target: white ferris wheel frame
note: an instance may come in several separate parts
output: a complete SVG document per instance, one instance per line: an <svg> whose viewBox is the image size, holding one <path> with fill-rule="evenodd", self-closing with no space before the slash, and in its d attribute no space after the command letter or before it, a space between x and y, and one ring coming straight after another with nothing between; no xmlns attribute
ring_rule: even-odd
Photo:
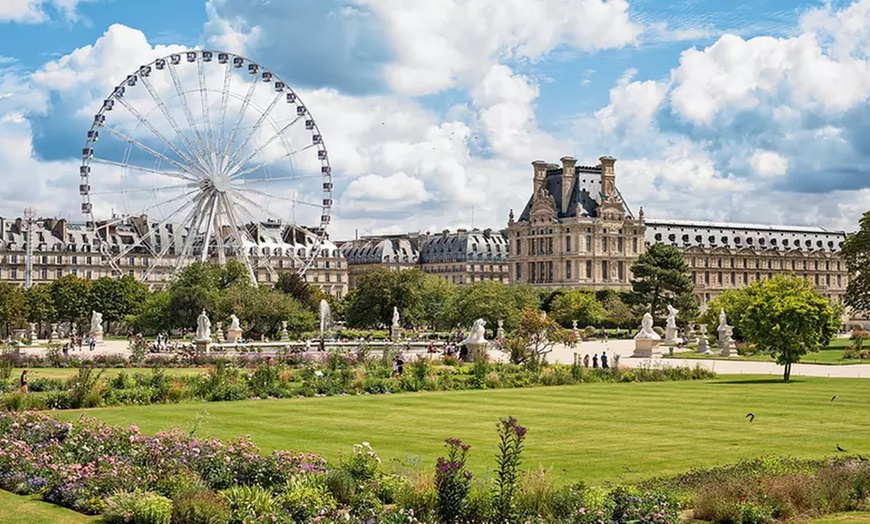
<svg viewBox="0 0 870 524"><path fill-rule="evenodd" d="M297 272L302 276L313 265L325 242L331 215L333 182L327 149L316 122L296 92L271 71L240 55L216 50L190 50L160 58L140 67L116 86L95 115L82 154L79 191L82 211L100 244L101 259L120 275L122 258L146 251L152 260L140 277L144 282L167 255L176 257L173 275L192 261L209 261L214 254L222 265L228 256L234 256L246 266L255 286L257 269L263 264L270 273L275 273L269 257L257 250L249 254L247 244L258 245L245 228L238 211L244 212L254 224L260 223L251 209L261 212L283 224L285 219L259 204L256 197L267 197L293 204L320 208L320 222L317 228L305 228L289 222L288 227L301 229L302 237L315 236L314 243L305 246L302 256L294 250L291 258L298 262ZM161 190L191 188L180 195L140 210L142 215L159 206L188 199L177 210L156 223L149 220L147 230L138 234L134 244L112 248L108 239L112 226L127 222L131 215L101 219L95 216L91 196L102 194L91 190L92 163L178 179L180 184L165 187L132 189L128 192L157 192ZM288 160L310 149L316 149L321 173L245 180L243 185L320 177L322 184L322 201L317 203L277 196L258 189L233 187L233 182L279 161ZM107 116L118 104L138 121L137 128L143 127L174 156L162 153L107 123ZM208 92L215 92L206 88L205 68L215 64L225 68L216 128L212 124ZM150 81L152 74L170 74L175 95L181 103L183 115L174 115ZM127 145L123 160L113 160L95 155L95 145L102 130ZM126 89L143 86L157 106L144 114L124 97ZM158 250L154 248L156 236L164 235L168 225L173 228L173 236L188 228L180 253L169 254L178 242L170 241ZM281 102L296 105L296 118L279 128L269 114ZM255 134L267 120L276 132L243 158L239 158ZM129 156L134 148L177 171L129 164ZM285 133L299 122L311 134L311 142L292 148ZM246 69L250 77L244 99L228 89L235 71ZM177 72L182 63L197 67L198 85L186 91ZM250 167L245 167L278 139L286 154ZM258 86L269 84L274 95L269 106L262 110L252 100ZM147 116L158 110L175 134L173 141L159 130ZM240 125L252 107L260 116L239 145ZM188 94L199 92L203 125L198 126L190 109ZM231 97L242 102L232 128L228 128L228 107ZM226 236L219 232L222 218L231 233ZM198 255L193 251L198 238L201 242ZM205 223L204 237L200 232Z"/></svg>

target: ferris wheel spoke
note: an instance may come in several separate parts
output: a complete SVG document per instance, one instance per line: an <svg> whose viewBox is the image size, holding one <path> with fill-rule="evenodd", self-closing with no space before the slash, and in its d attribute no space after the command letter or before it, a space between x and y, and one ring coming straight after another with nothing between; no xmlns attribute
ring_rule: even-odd
<svg viewBox="0 0 870 524"><path fill-rule="evenodd" d="M221 158L222 165L218 166L223 170L229 164L228 160L238 131L250 105L256 86L257 88L258 82L256 76L254 76L243 101L233 126L230 132L230 135L224 148L222 149Z"/></svg>
<svg viewBox="0 0 870 524"><path fill-rule="evenodd" d="M150 168L133 164L118 162L97 157L91 157L90 161L102 164L126 169L130 169L147 173L157 174L181 180L189 183L184 185L170 186L171 187L192 187L198 183L198 180L190 176L188 176L186 172L168 171ZM112 192L106 192L102 194L108 194ZM92 194L101 194L99 193L89 193Z"/></svg>
<svg viewBox="0 0 870 524"><path fill-rule="evenodd" d="M320 174L313 174L311 175L305 175L287 176L267 178L243 179L238 182L245 186L250 184L271 183L287 181L308 179L309 178L321 178L324 176Z"/></svg>
<svg viewBox="0 0 870 524"><path fill-rule="evenodd" d="M235 180L257 171L270 165L276 162L278 162L291 157L297 154L312 148L316 146L313 144L300 149L291 151L274 159L267 161L233 174L230 178ZM312 177L322 177L322 175L309 175ZM240 166L245 164L239 164Z"/></svg>
<svg viewBox="0 0 870 524"><path fill-rule="evenodd" d="M203 217L203 211L207 197L201 195L196 201L192 219L181 224L182 229L188 223L187 236L184 242L181 253L177 255L175 270L178 271L182 268L189 257L195 240L199 235L199 229L202 223Z"/></svg>
<svg viewBox="0 0 870 524"><path fill-rule="evenodd" d="M148 91L157 105L164 117L173 129L177 136L182 142L192 156L182 155L180 151L175 152L192 165L196 163L194 159L196 156L196 150L185 133L183 133L179 125L161 97L151 83L147 76L141 76L141 81ZM205 168L200 164L199 168Z"/></svg>
<svg viewBox="0 0 870 524"><path fill-rule="evenodd" d="M215 196L213 196L210 202L208 214L208 220L206 224L206 232L203 241L203 247L200 256L200 262L206 262L208 258L208 251L214 229L215 223L217 217L216 215L219 199Z"/></svg>
<svg viewBox="0 0 870 524"><path fill-rule="evenodd" d="M230 223L230 232L237 245L237 257L241 258L243 263L248 270L252 283L257 283L256 274L252 265L242 235L243 230L247 236L247 231L242 229L237 217L233 210L232 202L227 193L223 193L223 206L227 213L227 218Z"/></svg>
<svg viewBox="0 0 870 524"><path fill-rule="evenodd" d="M270 194L256 189L236 188L237 195L240 192L253 194L267 198L271 198L295 204L303 205L320 209L324 208L322 204L317 204L293 198Z"/></svg>
<svg viewBox="0 0 870 524"><path fill-rule="evenodd" d="M216 165L216 156L213 133L211 125L209 107L208 91L205 80L205 75L202 57L200 53L197 61L198 77L199 81L201 104L205 130L206 134L206 143L212 168L214 169Z"/></svg>
<svg viewBox="0 0 870 524"><path fill-rule="evenodd" d="M185 173L191 173L191 166L182 164L182 163L167 156L113 128L102 123L101 127L120 140L136 147L142 151L147 153L154 157L167 163L175 166ZM105 159L94 158L99 162L112 162ZM195 178L186 178L189 180L195 180ZM120 163L123 166L130 164Z"/></svg>
<svg viewBox="0 0 870 524"><path fill-rule="evenodd" d="M216 146L218 155L223 153L224 127L229 99L229 89L232 76L232 67L229 62L227 62L224 76L219 113L219 122L217 130L218 137ZM221 167L217 165L217 158L216 161L216 167Z"/></svg>
<svg viewBox="0 0 870 524"><path fill-rule="evenodd" d="M120 252L116 256L112 257L112 263L116 263L137 248L144 247L153 253L153 250L146 246L146 242L160 229L157 227L151 227L145 235L141 235L135 242ZM173 217L180 213L194 203L193 199L180 207L174 212L164 219L161 224L166 224Z"/></svg>
<svg viewBox="0 0 870 524"><path fill-rule="evenodd" d="M170 73L171 78L184 113L190 127L194 134L195 140L199 148L198 152L200 157L205 159L207 150L202 137L193 117L187 97L180 80L176 67L171 62L166 66Z"/></svg>
<svg viewBox="0 0 870 524"><path fill-rule="evenodd" d="M294 125L302 117L297 117L281 129L275 134L258 147L245 158L232 166L227 171L231 178L235 178L232 176L245 165L252 160L266 148L272 144L277 139L283 137L285 131ZM284 159L315 146L317 144L313 144L302 149L295 151L291 151L277 158L267 162L265 165Z"/></svg>
<svg viewBox="0 0 870 524"><path fill-rule="evenodd" d="M126 189L122 189L110 191L94 192L89 192L89 195L96 196L122 194L136 193L153 192L166 191L185 188L198 187L198 183L190 183L186 184L180 184L167 186L146 188Z"/></svg>
<svg viewBox="0 0 870 524"><path fill-rule="evenodd" d="M281 221L283 218L258 203L252 199L237 192L232 195L237 207L247 212L256 222L256 218L246 206L246 204L251 206L259 210L274 219Z"/></svg>
<svg viewBox="0 0 870 524"><path fill-rule="evenodd" d="M115 99L123 106L143 125L156 137L174 152L184 161L193 166L197 164L195 160L188 156L166 137L147 119L133 106L125 99L123 97ZM122 136L124 135L103 123L100 126L116 136ZM172 163L187 171L187 167L183 166L176 162ZM127 142L134 139L127 137Z"/></svg>
<svg viewBox="0 0 870 524"><path fill-rule="evenodd" d="M251 139L263 123L269 116L272 111L277 104L279 100L283 97L283 93L279 93L273 99L269 105L262 113L252 127L241 144L233 153L230 157L227 163L227 166L231 166L236 160L238 156L247 146Z"/></svg>

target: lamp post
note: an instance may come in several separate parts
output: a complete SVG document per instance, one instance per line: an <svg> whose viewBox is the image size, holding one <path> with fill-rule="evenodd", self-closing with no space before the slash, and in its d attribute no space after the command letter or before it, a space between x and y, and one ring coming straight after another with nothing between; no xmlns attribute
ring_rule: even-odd
<svg viewBox="0 0 870 524"><path fill-rule="evenodd" d="M32 207L28 207L22 212L27 222L26 250L25 255L25 279L24 288L27 289L31 288L33 284L33 235L32 226L35 213Z"/></svg>

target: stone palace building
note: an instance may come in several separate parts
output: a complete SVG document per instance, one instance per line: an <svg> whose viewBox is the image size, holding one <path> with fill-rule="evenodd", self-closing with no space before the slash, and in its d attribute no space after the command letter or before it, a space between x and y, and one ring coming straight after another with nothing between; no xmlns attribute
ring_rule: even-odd
<svg viewBox="0 0 870 524"><path fill-rule="evenodd" d="M345 242L337 242L348 264L350 288L354 287L359 276L368 269L377 266L398 270L414 268L439 276L450 282L461 284L492 280L509 283L507 239L502 233L488 229L484 230L475 229L469 230L459 229L454 232L445 229L441 234L413 233L398 235L372 236Z"/></svg>
<svg viewBox="0 0 870 524"><path fill-rule="evenodd" d="M631 264L651 244L669 244L682 251L692 273L697 301L703 305L725 290L741 287L754 281L772 278L776 274L792 274L808 279L818 291L833 301L842 301L848 281L848 273L838 254L845 238L845 232L827 230L821 227L781 226L678 220L645 219L642 207L636 214L629 208L616 184L615 159L604 156L596 166L578 166L575 158L563 157L560 164L533 161L532 194L518 218L509 214L508 237L510 245L510 281L549 287L580 287L592 289L630 289Z"/></svg>
<svg viewBox="0 0 870 524"><path fill-rule="evenodd" d="M0 280L25 284L28 235L33 237L32 283L44 283L71 274L90 279L130 274L156 289L166 284L176 267L173 244L181 251L183 235L174 235L171 227L150 236L148 242L153 242L152 250L144 246L140 240L150 227L147 217L130 217L105 230L105 238L99 238L95 230L84 223L70 222L64 219L44 218L34 219L30 225L22 218L11 220L0 217ZM298 271L316 240L315 235L301 227L271 222L245 225L254 242L246 248L258 282L264 284L276 282L281 272ZM305 274L306 281L339 299L348 293L347 263L337 246L327 241L321 244L313 262ZM153 254L168 245L167 255L157 258Z"/></svg>

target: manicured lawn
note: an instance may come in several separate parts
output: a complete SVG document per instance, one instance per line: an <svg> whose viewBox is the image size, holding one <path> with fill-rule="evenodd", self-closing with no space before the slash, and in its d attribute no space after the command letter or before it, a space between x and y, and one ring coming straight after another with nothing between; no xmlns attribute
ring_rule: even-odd
<svg viewBox="0 0 870 524"><path fill-rule="evenodd" d="M66 379L77 375L78 371L76 368L28 368L28 376L31 381L36 378L53 378ZM110 378L116 376L122 371L129 374L152 374L151 369L141 368L107 368L102 378ZM164 371L167 376L177 376L199 374L207 372L207 368L164 368ZM12 377L16 378L20 376L22 368L15 368L12 373Z"/></svg>
<svg viewBox="0 0 870 524"><path fill-rule="evenodd" d="M870 364L870 360L866 359L844 359L844 350L852 342L848 339L833 339L828 347L817 352L810 353L801 358L801 363L833 365ZM675 352L672 358L666 354L664 358L694 359L711 359L724 358L717 355L718 351L715 340L711 337L710 342L710 348L713 353L708 355L699 354L695 352L694 348L690 351ZM728 357L728 360L738 360L772 362L772 358L765 354L761 354L750 356L740 356Z"/></svg>
<svg viewBox="0 0 870 524"><path fill-rule="evenodd" d="M870 512L851 512L849 513L844 513L828 515L820 518L811 520L810 524L863 524L870 523Z"/></svg>
<svg viewBox="0 0 870 524"><path fill-rule="evenodd" d="M87 414L115 424L136 425L150 433L175 427L189 431L199 417L198 434L226 438L248 434L264 449L293 449L317 452L335 460L340 450L347 453L354 443L369 441L388 464L419 462L429 469L443 450L443 439L457 436L472 445L469 464L478 474L493 467L496 448L496 423L499 417L514 416L529 429L523 463L526 468L547 467L560 479L600 483L606 480L635 480L683 472L693 467L730 463L746 458L775 454L809 458L835 455L837 443L852 453L870 455L870 419L866 416L870 390L870 379L801 378L787 384L768 377L733 376L710 381L654 383L595 383L560 387L296 399L144 406L87 410ZM59 412L58 417L76 419L82 411ZM744 416L750 411L757 416L752 424Z"/></svg>
<svg viewBox="0 0 870 524"><path fill-rule="evenodd" d="M90 523L95 524L103 521L97 517L91 517L51 504L42 502L35 498L16 495L5 491L0 490L0 521L4 524L79 524Z"/></svg>

